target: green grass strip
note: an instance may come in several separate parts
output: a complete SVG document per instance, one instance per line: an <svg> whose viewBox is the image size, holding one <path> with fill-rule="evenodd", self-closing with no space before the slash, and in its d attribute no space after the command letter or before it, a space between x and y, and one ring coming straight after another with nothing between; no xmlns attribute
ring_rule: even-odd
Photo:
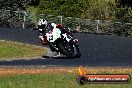
<svg viewBox="0 0 132 88"><path fill-rule="evenodd" d="M76 79L77 75L75 74L67 73L63 74L57 73L59 74L55 73L50 73L48 74L27 74L15 75L3 77L0 77L0 88L132 88L132 84L131 82L128 84L87 84L81 85L77 84Z"/></svg>
<svg viewBox="0 0 132 88"><path fill-rule="evenodd" d="M17 58L32 57L41 56L46 54L46 49L44 48L33 45L19 43L6 41L0 41L0 60L4 60L8 58L13 59L13 58Z"/></svg>

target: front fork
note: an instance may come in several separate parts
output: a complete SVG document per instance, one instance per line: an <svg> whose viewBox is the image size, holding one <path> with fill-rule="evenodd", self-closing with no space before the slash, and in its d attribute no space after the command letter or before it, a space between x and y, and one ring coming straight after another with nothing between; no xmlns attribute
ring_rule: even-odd
<svg viewBox="0 0 132 88"><path fill-rule="evenodd" d="M74 39L73 41L78 55L78 53L80 53L79 45L78 42L79 42L78 39Z"/></svg>
<svg viewBox="0 0 132 88"><path fill-rule="evenodd" d="M80 54L79 44L79 40L78 39L74 39L74 38L73 34L69 32L69 35L73 38L73 42L77 52L77 54Z"/></svg>

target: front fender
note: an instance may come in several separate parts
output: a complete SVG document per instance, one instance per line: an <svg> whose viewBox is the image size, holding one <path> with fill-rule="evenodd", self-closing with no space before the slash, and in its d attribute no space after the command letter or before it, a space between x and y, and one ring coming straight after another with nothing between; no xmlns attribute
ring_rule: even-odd
<svg viewBox="0 0 132 88"><path fill-rule="evenodd" d="M73 39L69 34L68 36L65 32L65 34L62 34L63 38L64 39L68 42L69 42Z"/></svg>

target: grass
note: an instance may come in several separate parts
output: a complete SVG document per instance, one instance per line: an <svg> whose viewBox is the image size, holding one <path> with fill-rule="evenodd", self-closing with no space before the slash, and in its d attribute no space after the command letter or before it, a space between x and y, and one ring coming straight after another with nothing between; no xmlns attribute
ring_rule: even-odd
<svg viewBox="0 0 132 88"><path fill-rule="evenodd" d="M9 75L12 74L6 75L0 76L0 88L132 88L132 82L131 82L128 84L87 84L81 85L77 84L76 79L76 78L78 75L75 70L71 70L70 72L62 70L63 69L59 69L51 71L51 69L41 69L42 70L45 72L39 73L30 74L32 73L22 74ZM106 70L98 72L99 73L104 74L101 72L106 72ZM106 73L111 73L111 72L110 68L109 71ZM117 69L112 73L118 73L115 71L119 69ZM130 75L132 75L132 72L129 72ZM34 68L35 73L38 69L37 68L35 72L35 69ZM68 70L70 69L66 69L64 70ZM50 70L49 71L49 72L46 71ZM56 69L54 68L53 68L52 69ZM30 68L29 71L31 70ZM120 74L122 73L121 71ZM94 69L93 70L94 72Z"/></svg>
<svg viewBox="0 0 132 88"><path fill-rule="evenodd" d="M5 60L9 58L11 60L12 59L19 58L23 58L27 57L25 58L29 57L27 58L32 57L41 56L46 54L46 49L44 49L44 48L33 45L31 45L19 43L6 41L0 41L0 60Z"/></svg>
<svg viewBox="0 0 132 88"><path fill-rule="evenodd" d="M59 74L50 73L48 74L32 74L20 75L10 76L4 77L0 77L0 88L132 88L132 83L128 84L87 84L81 85L77 84L76 80L76 76L77 75L68 73L63 74L57 73Z"/></svg>

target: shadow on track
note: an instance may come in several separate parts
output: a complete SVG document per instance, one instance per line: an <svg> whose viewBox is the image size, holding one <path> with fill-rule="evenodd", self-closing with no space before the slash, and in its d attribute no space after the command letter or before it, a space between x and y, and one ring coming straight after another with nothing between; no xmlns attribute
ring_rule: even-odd
<svg viewBox="0 0 132 88"><path fill-rule="evenodd" d="M57 57L51 56L42 56L42 58L46 58L57 59L79 59L80 57L75 56L72 58L64 56Z"/></svg>

